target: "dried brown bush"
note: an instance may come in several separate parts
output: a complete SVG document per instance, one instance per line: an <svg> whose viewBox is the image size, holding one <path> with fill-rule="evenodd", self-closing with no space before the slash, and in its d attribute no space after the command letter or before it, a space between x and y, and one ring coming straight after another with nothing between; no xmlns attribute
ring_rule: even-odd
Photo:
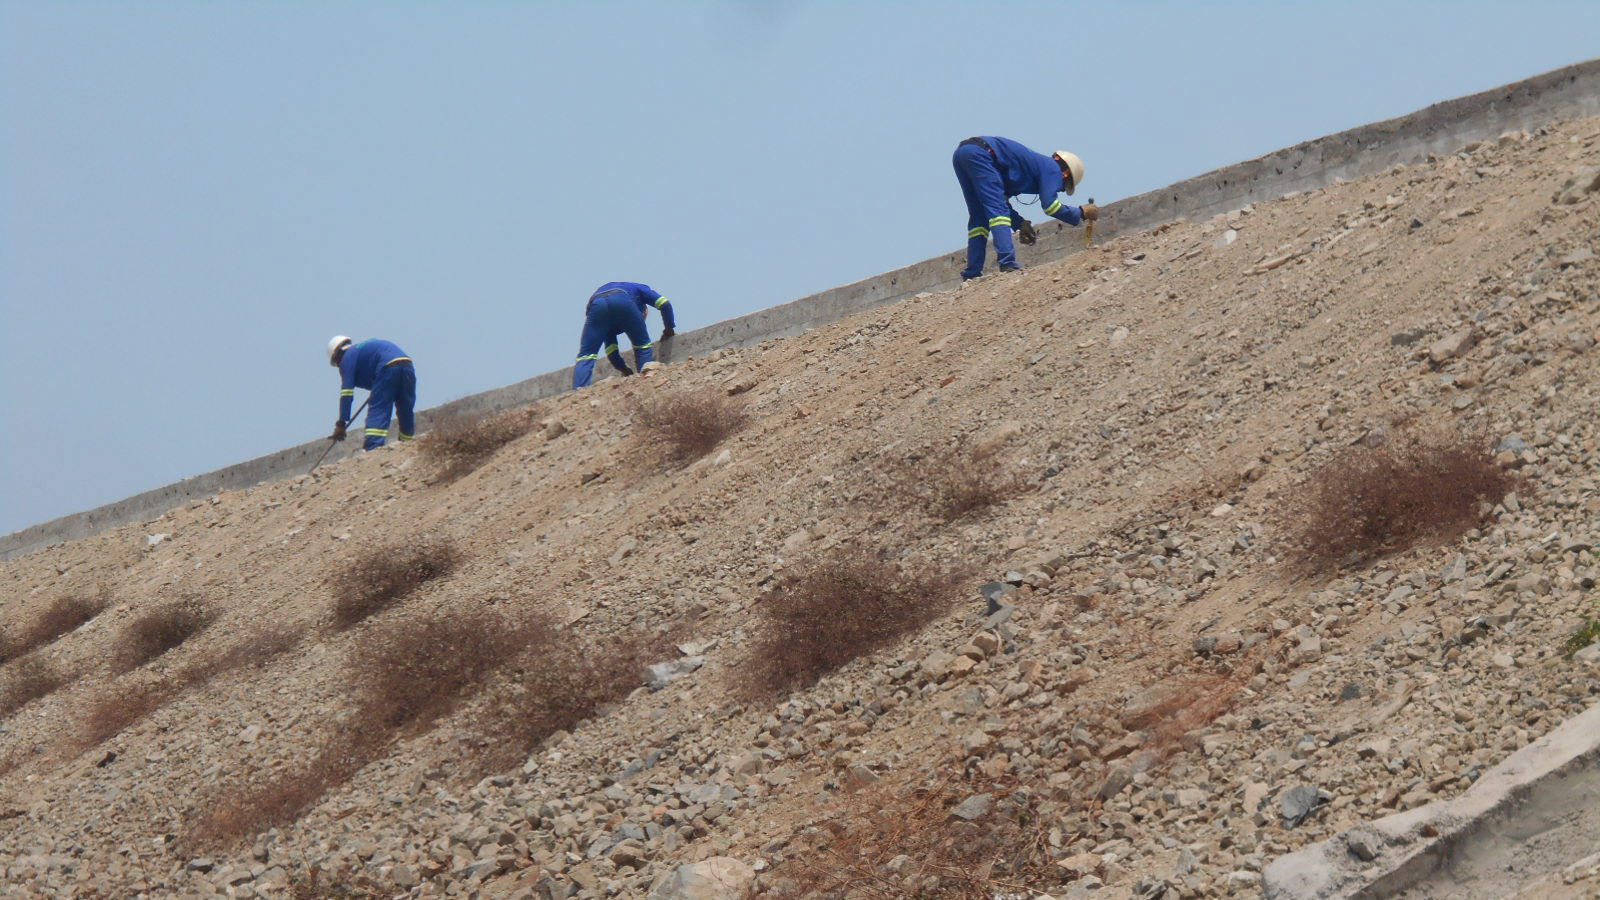
<svg viewBox="0 0 1600 900"><path fill-rule="evenodd" d="M288 886L288 900L387 900L395 893L364 873L345 876L335 876L324 873L315 865L306 870L292 875Z"/></svg>
<svg viewBox="0 0 1600 900"><path fill-rule="evenodd" d="M480 730L488 739L475 758L473 771L480 775L521 762L547 737L596 714L606 704L619 701L644 683L644 672L649 660L671 652L670 641L646 641L612 638L602 647L540 623L524 629L525 646L514 664L492 688L476 720L482 723Z"/></svg>
<svg viewBox="0 0 1600 900"><path fill-rule="evenodd" d="M0 636L0 662L21 656L52 642L83 625L103 610L107 603L106 597L102 595L95 598L76 596L62 596L50 604L28 625L9 634Z"/></svg>
<svg viewBox="0 0 1600 900"><path fill-rule="evenodd" d="M369 548L330 576L326 583L335 596L334 621L337 628L345 629L394 604L424 583L447 575L460 564L463 555L451 540L435 536L407 543Z"/></svg>
<svg viewBox="0 0 1600 900"><path fill-rule="evenodd" d="M424 460L433 466L435 483L453 482L478 468L505 445L530 432L536 423L535 411L531 409L518 409L492 415L449 416L434 424L418 441L418 448Z"/></svg>
<svg viewBox="0 0 1600 900"><path fill-rule="evenodd" d="M210 624L214 617L211 611L199 600L190 598L163 603L135 618L123 631L113 655L113 670L119 672L130 671L179 646Z"/></svg>
<svg viewBox="0 0 1600 900"><path fill-rule="evenodd" d="M300 640L302 633L299 628L288 625L267 626L242 637L219 652L213 653L186 666L177 675L175 680L187 687L197 686L219 676L238 669L258 667L291 650Z"/></svg>
<svg viewBox="0 0 1600 900"><path fill-rule="evenodd" d="M644 429L641 439L660 447L670 464L685 465L705 455L723 441L747 426L750 417L745 403L713 387L671 389L649 393L634 401L632 411L634 423Z"/></svg>
<svg viewBox="0 0 1600 900"><path fill-rule="evenodd" d="M113 684L91 699L79 717L75 731L69 741L73 748L79 750L94 746L116 735L129 726L167 703L177 694L177 687L167 682L130 687Z"/></svg>
<svg viewBox="0 0 1600 900"><path fill-rule="evenodd" d="M842 549L810 561L779 585L759 607L764 621L741 672L745 691L754 695L779 693L801 688L862 655L874 652L923 626L948 609L954 597L955 575L910 573L866 550Z"/></svg>
<svg viewBox="0 0 1600 900"><path fill-rule="evenodd" d="M756 900L989 900L997 896L1024 896L1065 883L1067 874L1051 864L1037 811L1036 795L1011 785L986 779L967 781L949 779L910 788L881 784L849 794L835 804L767 880L770 885ZM970 820L953 814L958 803L983 794L991 801L988 810Z"/></svg>
<svg viewBox="0 0 1600 900"><path fill-rule="evenodd" d="M1499 466L1483 441L1458 435L1422 435L1400 433L1376 447L1353 446L1314 473L1306 485L1304 499L1290 511L1291 530L1304 562L1314 569L1365 561L1427 542L1450 542L1482 522L1484 505L1499 502L1516 484L1515 478Z"/></svg>
<svg viewBox="0 0 1600 900"><path fill-rule="evenodd" d="M7 716L31 702L53 692L68 682L69 678L48 661L35 653L12 662L6 667L4 683L0 683L0 717Z"/></svg>
<svg viewBox="0 0 1600 900"><path fill-rule="evenodd" d="M883 463L881 489L871 496L887 505L913 506L939 521L948 523L977 516L1027 490L1028 485L1004 455L996 452L982 452L971 446L951 444L920 449Z"/></svg>
<svg viewBox="0 0 1600 900"><path fill-rule="evenodd" d="M392 621L369 631L352 655L347 673L354 688L353 711L332 728L319 750L305 766L274 774L268 779L220 788L204 814L193 821L186 839L200 847L230 844L264 829L294 821L330 790L348 781L362 768L384 754L396 739L420 733L482 689L494 674L514 663L530 641L551 628L545 621L514 621L492 612L473 612L428 619Z"/></svg>

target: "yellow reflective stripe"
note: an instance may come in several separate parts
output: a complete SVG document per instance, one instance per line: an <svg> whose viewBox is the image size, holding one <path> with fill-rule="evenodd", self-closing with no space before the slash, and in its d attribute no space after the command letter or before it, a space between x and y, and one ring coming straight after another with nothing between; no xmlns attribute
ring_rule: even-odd
<svg viewBox="0 0 1600 900"><path fill-rule="evenodd" d="M340 391L340 396L348 396L353 397L355 393L353 389L346 389Z"/></svg>
<svg viewBox="0 0 1600 900"><path fill-rule="evenodd" d="M619 349L617 344L614 343L609 345L604 348L604 352L608 355L616 353Z"/></svg>
<svg viewBox="0 0 1600 900"><path fill-rule="evenodd" d="M1062 203L1058 197L1050 206L1045 209L1046 214L1053 215L1061 209Z"/></svg>
<svg viewBox="0 0 1600 900"><path fill-rule="evenodd" d="M969 230L968 235L969 239L975 237L987 237L989 233L987 228L981 227L976 227Z"/></svg>
<svg viewBox="0 0 1600 900"><path fill-rule="evenodd" d="M598 360L598 354L590 354L588 355L584 355L577 357L577 361L594 360Z"/></svg>
<svg viewBox="0 0 1600 900"><path fill-rule="evenodd" d="M653 346L653 342L649 342L642 344L635 347L635 351L642 349L647 349Z"/></svg>
<svg viewBox="0 0 1600 900"><path fill-rule="evenodd" d="M654 305L659 309L668 303L668 298L664 297L660 297L656 300Z"/></svg>
<svg viewBox="0 0 1600 900"><path fill-rule="evenodd" d="M409 441L414 439L414 435L401 432L398 437L398 440L403 442L405 441Z"/></svg>
<svg viewBox="0 0 1600 900"><path fill-rule="evenodd" d="M1007 226L1011 225L1011 219L1007 216L990 217L989 223L989 227L992 228L1003 225Z"/></svg>
<svg viewBox="0 0 1600 900"><path fill-rule="evenodd" d="M366 428L364 433L368 436L387 436L388 432L388 429Z"/></svg>

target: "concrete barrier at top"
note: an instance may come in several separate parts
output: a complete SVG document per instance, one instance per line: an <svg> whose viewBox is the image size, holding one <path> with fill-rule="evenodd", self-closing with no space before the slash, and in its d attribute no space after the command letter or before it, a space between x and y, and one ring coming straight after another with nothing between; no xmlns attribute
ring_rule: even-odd
<svg viewBox="0 0 1600 900"><path fill-rule="evenodd" d="M1293 192L1311 189L1455 151L1470 141L1494 138L1507 131L1534 128L1560 119L1600 115L1600 58L1475 94L1438 103L1413 113L1311 140L1104 206L1096 237L1108 238L1182 219L1199 220ZM794 335L861 311L883 306L922 292L942 291L957 286L965 251L957 251L678 335L670 351L678 359ZM194 499L305 473L327 445L324 438L166 485L95 509L61 517L0 537L0 560L158 515ZM559 393L570 385L570 367L423 410L421 422L447 415L491 413L522 406ZM1046 224L1036 245L1023 251L1028 263L1054 261L1082 248L1078 230ZM350 440L330 453L329 462L357 453L359 442Z"/></svg>

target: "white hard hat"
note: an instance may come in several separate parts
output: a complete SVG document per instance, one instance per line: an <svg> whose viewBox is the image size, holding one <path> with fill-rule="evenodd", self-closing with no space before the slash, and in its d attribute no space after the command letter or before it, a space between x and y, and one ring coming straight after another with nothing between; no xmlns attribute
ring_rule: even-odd
<svg viewBox="0 0 1600 900"><path fill-rule="evenodd" d="M329 341L327 352L330 365L337 365L337 356L339 349L354 342L350 337L343 335L337 335Z"/></svg>
<svg viewBox="0 0 1600 900"><path fill-rule="evenodd" d="M1076 187L1081 184L1084 177L1084 164L1078 156L1065 150L1055 152L1054 157L1059 163L1064 163L1072 181L1066 186L1065 192L1069 195L1073 194Z"/></svg>

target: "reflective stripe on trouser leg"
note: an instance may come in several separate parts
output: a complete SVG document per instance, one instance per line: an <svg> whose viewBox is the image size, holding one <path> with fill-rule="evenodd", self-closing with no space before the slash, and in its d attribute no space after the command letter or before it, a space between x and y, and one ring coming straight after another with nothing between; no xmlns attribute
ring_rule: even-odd
<svg viewBox="0 0 1600 900"><path fill-rule="evenodd" d="M394 406L399 372L399 367L385 367L380 369L369 396L365 425L365 440L363 446L367 451L385 445Z"/></svg>

